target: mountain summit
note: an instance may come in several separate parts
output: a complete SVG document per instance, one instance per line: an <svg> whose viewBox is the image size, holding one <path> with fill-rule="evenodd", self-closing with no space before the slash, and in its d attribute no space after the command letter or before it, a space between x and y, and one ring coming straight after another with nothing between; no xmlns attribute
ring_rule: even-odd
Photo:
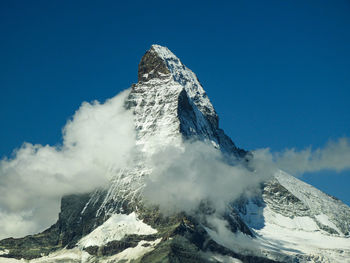
<svg viewBox="0 0 350 263"><path fill-rule="evenodd" d="M183 64L168 48L157 45L152 45L151 49L147 51L142 58L138 68L138 83L133 86L127 102L128 108L133 108L136 116L136 129L138 132L138 139L146 144L150 141L146 134L157 135L161 144L174 137L178 138L180 134L187 138L194 138L210 142L217 147L229 154L233 154L239 157L244 157L247 151L237 148L230 138L219 128L219 118L214 108L194 73ZM152 124L146 122L151 120Z"/></svg>
<svg viewBox="0 0 350 263"><path fill-rule="evenodd" d="M326 194L282 171L273 171L267 177L254 168L254 154L237 147L219 126L218 115L194 73L184 65L168 48L153 44L142 58L138 68L138 83L132 85L124 101L125 110L131 112L135 133L135 147L132 158L124 169L110 169L111 176L108 186L89 193L64 196L61 201L61 210L56 223L41 233L20 238L8 238L0 241L0 262L54 262L156 262L343 262L350 262L350 208L337 199ZM159 203L168 199L182 200L181 204L192 201L185 195L194 195L196 207L175 210L171 213L163 212ZM157 192L162 187L162 195L155 195L159 202L148 203L145 192ZM236 196L219 208L215 202L226 197L221 191ZM150 191L149 186L156 175L162 179ZM230 174L222 177L221 172ZM181 188L189 188L185 193ZM256 184L248 184L249 180Z"/></svg>

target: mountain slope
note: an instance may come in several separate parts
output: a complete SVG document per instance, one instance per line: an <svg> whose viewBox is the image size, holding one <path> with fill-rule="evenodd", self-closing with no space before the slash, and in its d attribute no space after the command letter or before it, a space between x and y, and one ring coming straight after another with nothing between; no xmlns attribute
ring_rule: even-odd
<svg viewBox="0 0 350 263"><path fill-rule="evenodd" d="M194 73L185 66L181 62L171 51L158 45L153 45L142 58L138 70L138 83L133 85L125 102L125 108L133 113L133 118L136 134L136 153L127 169L112 171L113 176L107 189L98 189L92 193L81 195L73 195L62 198L61 211L58 221L43 233L18 239L11 238L0 241L0 262L14 262L22 258L36 262L346 262L346 257L350 257L350 208L340 201L333 198L289 175L282 172L271 175L272 179L263 185L261 191L256 191L255 196L243 197L229 205L224 213L217 213L216 208L203 202L192 215L181 212L170 215L163 215L157 207L148 206L143 201L142 192L153 168L149 161L154 154L169 146L182 149L187 141L199 141L218 149L230 161L229 165L240 163L244 165L252 160L252 154L237 147L232 141L219 127L219 120L214 108Z"/></svg>
<svg viewBox="0 0 350 263"><path fill-rule="evenodd" d="M349 262L350 256L349 220L350 216L350 208L340 201L299 180L294 177L283 172L279 171L274 175L274 179L267 183L264 188L263 195L258 199L248 201L239 207L241 217L254 232L262 247L269 251L278 251L296 258L301 262Z"/></svg>

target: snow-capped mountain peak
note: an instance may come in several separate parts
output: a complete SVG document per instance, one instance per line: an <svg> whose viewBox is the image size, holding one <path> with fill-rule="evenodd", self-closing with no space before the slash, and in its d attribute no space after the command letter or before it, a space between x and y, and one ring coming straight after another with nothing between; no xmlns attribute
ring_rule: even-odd
<svg viewBox="0 0 350 263"><path fill-rule="evenodd" d="M165 79L170 77L172 79L183 87L187 93L189 97L205 116L207 116L213 123L216 129L218 124L217 118L218 118L214 108L198 80L197 76L181 62L179 58L174 55L168 48L158 45L152 45L142 58L139 64L138 71L138 82L146 82L152 79Z"/></svg>
<svg viewBox="0 0 350 263"><path fill-rule="evenodd" d="M230 138L219 127L218 115L194 73L184 65L168 48L153 44L142 58L138 68L138 82L132 86L124 102L124 107L128 111L136 136L136 144L135 155L129 165L123 169L111 167L111 181L106 189L97 189L91 193L64 196L61 201L61 210L56 223L42 233L18 239L8 238L0 241L0 262L60 262L137 262L144 263L165 262L214 263L225 262L252 262L261 263L286 262L297 263L350 262L350 208L338 200L327 195L294 177L281 171L271 175L268 180L254 185L257 189L248 195L240 193L238 198L225 203L225 211L220 213L200 195L199 201L205 201L195 208L199 215L194 215L183 211L169 216L162 214L158 208L152 206L148 207L141 193L146 188L146 180L156 168L149 161L153 155L167 146L183 148L187 141L201 141L220 150L224 155L232 156L234 160L246 157L249 165L251 155L247 151L237 148ZM169 184L176 190L170 194L167 187L166 195L176 195L178 188L183 187L194 191L198 184L197 177L190 178L197 184L188 184L188 179L180 187L175 183L184 171L178 168L185 163L182 158L175 170L176 178ZM213 188L213 180L221 181L222 177L218 176L226 170L226 166L234 167L224 159L225 170L209 169L210 186L204 190L210 193L220 191L225 187ZM229 179L225 183L232 181L240 188L244 189L240 180L234 181L235 174L231 173ZM201 177L204 173L191 162L189 174L195 169L200 170ZM158 169L161 176L166 176L169 170ZM232 192L232 185L228 184L228 192ZM156 186L163 187L165 180ZM174 162L171 153L168 159Z"/></svg>
<svg viewBox="0 0 350 263"><path fill-rule="evenodd" d="M214 108L195 74L182 63L168 48L157 45L152 45L142 58L139 64L138 71L138 83L133 86L126 105L134 110L138 144L145 146L146 151L159 146L159 144L163 145L167 142L177 144L183 139L196 137L199 140L211 142L215 147L219 148L224 152L240 156L244 156L246 152L236 147L232 141L219 127L218 117Z"/></svg>
<svg viewBox="0 0 350 263"><path fill-rule="evenodd" d="M140 154L137 158L138 165L120 171L115 174L102 204L98 211L98 215L115 213L121 207L115 204L126 199L137 200L144 185L144 179L149 175L153 168L147 165L147 159L168 146L183 149L185 140L200 140L212 145L223 152L236 158L244 157L247 152L236 147L232 141L218 126L218 119L215 110L193 72L186 67L182 63L168 48L157 45L153 45L142 58L138 68L139 81L132 86L130 93L125 102L125 107L133 112L137 149ZM96 199L101 198L101 195L94 195L90 203L94 203Z"/></svg>

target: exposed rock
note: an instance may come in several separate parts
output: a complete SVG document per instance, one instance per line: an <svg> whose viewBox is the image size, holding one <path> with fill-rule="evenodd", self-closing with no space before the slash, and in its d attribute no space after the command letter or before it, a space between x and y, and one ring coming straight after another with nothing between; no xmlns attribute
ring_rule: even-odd
<svg viewBox="0 0 350 263"><path fill-rule="evenodd" d="M166 63L161 59L154 49L154 48L149 49L142 58L139 64L138 69L138 81L141 82L145 82L153 78L163 78L169 74L170 74L170 72L167 67Z"/></svg>

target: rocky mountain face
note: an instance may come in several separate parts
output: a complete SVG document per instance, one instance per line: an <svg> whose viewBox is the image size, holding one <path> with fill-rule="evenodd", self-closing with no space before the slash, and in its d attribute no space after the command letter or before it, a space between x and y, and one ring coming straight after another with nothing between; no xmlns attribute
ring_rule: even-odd
<svg viewBox="0 0 350 263"><path fill-rule="evenodd" d="M142 57L138 70L138 83L132 85L130 93L125 102L125 108L133 112L138 155L128 168L116 171L107 189L98 189L91 193L80 195L72 195L63 197L58 221L44 232L18 239L8 238L0 241L0 262L63 262L320 262L350 262L350 208L340 201L281 171L273 175L271 180L263 184L255 196L243 197L231 203L215 222L223 223L226 232L222 233L211 218L216 209L203 202L194 213L189 214L182 212L170 215L163 215L158 208L145 205L142 199L142 190L152 170L147 161L155 152L167 146L182 147L185 141L201 141L219 150L226 156L243 163L249 163L252 157L251 153L237 147L219 126L219 118L195 74L185 66L181 62L174 54L165 47L154 45Z"/></svg>

